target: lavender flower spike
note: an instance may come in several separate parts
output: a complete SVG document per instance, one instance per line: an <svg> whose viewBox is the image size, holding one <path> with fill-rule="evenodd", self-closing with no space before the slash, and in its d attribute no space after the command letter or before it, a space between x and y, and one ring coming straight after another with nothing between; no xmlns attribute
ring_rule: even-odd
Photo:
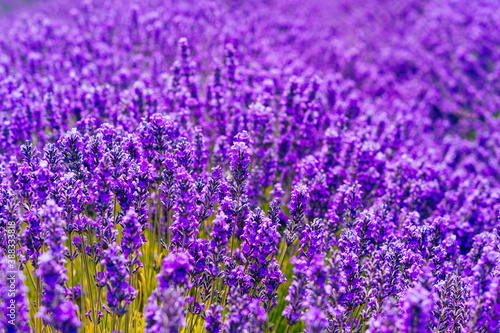
<svg viewBox="0 0 500 333"><path fill-rule="evenodd" d="M129 274L126 265L127 264L126 260L121 252L121 248L115 243L112 243L104 253L104 257L100 264L106 266L107 290L107 304L112 311L120 317L124 315L128 310L128 306L135 296L136 292L129 284Z"/></svg>

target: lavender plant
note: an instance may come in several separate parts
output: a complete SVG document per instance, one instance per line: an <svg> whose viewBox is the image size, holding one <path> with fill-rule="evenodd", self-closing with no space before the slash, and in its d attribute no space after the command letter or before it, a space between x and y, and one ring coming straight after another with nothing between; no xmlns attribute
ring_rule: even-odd
<svg viewBox="0 0 500 333"><path fill-rule="evenodd" d="M193 1L0 1L0 309L1 332L151 332L264 332L354 333L375 332L498 332L500 319L500 133L500 3L496 1L437 0L385 1L374 0L304 1L291 0Z"/></svg>

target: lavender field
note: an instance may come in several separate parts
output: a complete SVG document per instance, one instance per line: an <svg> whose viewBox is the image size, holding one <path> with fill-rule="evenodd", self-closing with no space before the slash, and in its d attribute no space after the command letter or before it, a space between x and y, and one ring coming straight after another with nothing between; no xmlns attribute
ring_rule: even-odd
<svg viewBox="0 0 500 333"><path fill-rule="evenodd" d="M487 333L500 331L500 0L195 0L0 0L0 332L67 333L161 333L338 333Z"/></svg>

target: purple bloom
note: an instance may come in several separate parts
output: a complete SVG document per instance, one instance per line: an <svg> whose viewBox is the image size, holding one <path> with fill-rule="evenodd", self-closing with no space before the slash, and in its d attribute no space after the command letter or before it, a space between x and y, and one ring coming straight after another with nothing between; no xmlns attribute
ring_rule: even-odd
<svg viewBox="0 0 500 333"><path fill-rule="evenodd" d="M272 260L269 265L268 272L263 281L264 287L260 297L265 296L264 302L266 311L268 314L272 308L277 305L277 300L276 300L278 288L286 281L285 274L280 270L279 264L276 260Z"/></svg>
<svg viewBox="0 0 500 333"><path fill-rule="evenodd" d="M426 332L429 326L435 322L432 314L435 304L434 295L424 287L420 285L418 285L408 290L403 300L402 313L400 328L402 332Z"/></svg>
<svg viewBox="0 0 500 333"><path fill-rule="evenodd" d="M154 291L152 295L148 298L148 302L145 308L145 333L171 333L178 332L180 328L185 326L185 299L182 294L182 291L174 287L170 287L166 289L160 288Z"/></svg>
<svg viewBox="0 0 500 333"><path fill-rule="evenodd" d="M35 276L41 278L44 290L42 304L40 311L37 315L43 319L45 323L51 325L54 329L69 333L78 331L78 328L82 325L77 315L78 308L74 303L66 299L66 293L63 285L67 281L66 270L56 259L50 251L43 254L39 259L39 269L35 272Z"/></svg>
<svg viewBox="0 0 500 333"><path fill-rule="evenodd" d="M211 239L210 244L210 249L212 253L216 253L221 256L225 255L227 251L227 246L230 236L231 238L230 229L230 222L228 216L224 212L220 211L212 222L212 230L210 235Z"/></svg>
<svg viewBox="0 0 500 333"><path fill-rule="evenodd" d="M286 319L289 325L293 325L297 323L303 312L302 311L303 306L307 293L306 287L308 282L306 274L307 265L306 261L297 259L293 256L289 262L295 265L293 269L294 273L294 277L291 285L290 285L288 294L285 299L289 303L285 308L282 314Z"/></svg>
<svg viewBox="0 0 500 333"><path fill-rule="evenodd" d="M116 243L112 243L107 250L104 251L104 257L100 264L106 266L107 292L107 303L111 310L119 316L123 316L128 310L128 306L135 297L136 292L133 287L129 285L129 274L126 266L127 262L120 248Z"/></svg>
<svg viewBox="0 0 500 333"><path fill-rule="evenodd" d="M162 264L162 268L161 272L157 275L158 285L158 289L166 289L172 286L183 287L190 288L189 276L193 269L192 260L192 256L185 252L180 252L176 253L172 252L167 257L163 259Z"/></svg>
<svg viewBox="0 0 500 333"><path fill-rule="evenodd" d="M76 299L78 299L82 296L83 296L82 292L83 292L82 288L80 284L76 285L75 284L73 290L70 288L66 288L66 296L72 301L76 304ZM73 293L74 291L75 299L73 299L73 298Z"/></svg>
<svg viewBox="0 0 500 333"><path fill-rule="evenodd" d="M326 314L323 310L327 305L327 299L331 294L330 285L327 284L327 276L328 271L325 265L323 255L318 255L311 259L309 266L306 271L306 275L309 281L307 288L308 291L307 296L303 301L302 306L308 307L307 308L306 312L301 316L305 323L307 332L321 332L328 327L328 318Z"/></svg>
<svg viewBox="0 0 500 333"><path fill-rule="evenodd" d="M203 134L201 127L196 127L195 130L194 141L195 149L193 159L193 169L196 173L201 174L204 169L207 162L208 156L207 158L208 152L206 145L206 139Z"/></svg>
<svg viewBox="0 0 500 333"><path fill-rule="evenodd" d="M172 244L183 249L190 246L194 241L194 237L197 230L197 222L195 214L196 208L196 196L194 186L194 182L190 174L183 168L179 168L177 172L178 190L178 203L179 209L174 215L171 227L172 235Z"/></svg>
<svg viewBox="0 0 500 333"><path fill-rule="evenodd" d="M29 325L46 325L48 330L71 333L81 324L119 330L144 323L147 332L193 331L260 332L284 326L271 310L279 307L292 331L304 326L307 332L459 332L499 332L500 220L500 17L499 1L435 0L389 1L369 0L337 1L210 1L143 1L139 4L116 0L74 2L51 1L50 9L39 1L0 1L0 130L0 254L11 259L30 281L28 293L20 281L16 298L37 310ZM281 285L294 265L293 277L286 300L279 299ZM74 301L84 308L78 319ZM26 323L26 312L16 318ZM158 288L151 294L151 282Z"/></svg>
<svg viewBox="0 0 500 333"><path fill-rule="evenodd" d="M218 197L221 184L222 169L217 165L212 171L212 176L202 191L200 198L200 202L201 204L199 209L198 218L199 221L203 221L207 219L211 214L212 216L213 209Z"/></svg>
<svg viewBox="0 0 500 333"><path fill-rule="evenodd" d="M166 332L177 332L180 328L185 326L185 316L186 312L184 306L186 301L183 295L184 288L190 288L189 275L193 269L193 267L190 262L192 259L190 255L184 252L171 253L162 261L162 270L156 277L158 281L158 286L148 300L148 303L145 308L145 317L146 325L145 332Z"/></svg>
<svg viewBox="0 0 500 333"><path fill-rule="evenodd" d="M163 180L161 186L162 195L161 197L161 201L164 207L168 214L175 206L176 200L175 201L176 196L175 171L177 163L172 157L168 156L165 160L164 166L165 168L162 175Z"/></svg>
<svg viewBox="0 0 500 333"><path fill-rule="evenodd" d="M313 306L308 308L302 317L306 325L305 332L310 333L319 333L323 332L328 326L328 318L326 314L318 307Z"/></svg>
<svg viewBox="0 0 500 333"><path fill-rule="evenodd" d="M145 238L142 234L143 228L140 223L138 219L137 213L133 210L129 209L126 213L121 222L123 229L123 235L121 243L121 247L123 252L124 257L128 260L135 260L139 254L138 250L145 242ZM132 254L132 258L128 257Z"/></svg>
<svg viewBox="0 0 500 333"><path fill-rule="evenodd" d="M55 260L59 261L63 260L64 256L68 249L64 245L64 243L67 239L63 229L65 224L63 220L61 219L62 209L56 205L55 201L49 200L40 215L44 218L45 222L44 226L45 228L46 237L45 239L47 243L48 248L50 249Z"/></svg>
<svg viewBox="0 0 500 333"><path fill-rule="evenodd" d="M325 249L325 234L323 222L319 219L314 219L311 223L306 225L302 233L300 240L300 247L299 252L308 259L310 259L317 255L320 255Z"/></svg>
<svg viewBox="0 0 500 333"><path fill-rule="evenodd" d="M302 184L298 184L292 191L289 206L290 210L291 220L287 225L287 228L285 232L285 239L289 247L297 237L297 232L303 227L302 222L309 200L309 195L308 190L306 186Z"/></svg>
<svg viewBox="0 0 500 333"><path fill-rule="evenodd" d="M224 331L230 333L234 333L247 330L250 332L260 332L264 323L268 317L263 307L259 304L261 300L257 299L253 299L248 295L241 294L241 289L237 287L231 287L229 291L228 302L228 312L224 326Z"/></svg>
<svg viewBox="0 0 500 333"><path fill-rule="evenodd" d="M277 227L270 218L264 216L263 211L259 208L257 208L247 221L246 224L246 228L243 236L245 243L242 249L243 254L246 256L250 263L250 272L256 284L267 275L269 263L269 256L271 259L273 255L277 250L277 246L280 238L277 229Z"/></svg>
<svg viewBox="0 0 500 333"><path fill-rule="evenodd" d="M17 270L17 264L14 259L13 261L4 257L0 261L0 278L2 282L0 286L0 294L2 295L3 305L2 309L4 313L0 318L0 328L7 333L12 333L20 331L25 332L31 332L29 325L29 303L27 293L29 290L25 283L26 278L23 273Z"/></svg>
<svg viewBox="0 0 500 333"><path fill-rule="evenodd" d="M208 333L220 333L222 330L222 312L223 308L219 305L215 304L212 304L208 310L207 310L205 315L206 315L204 327Z"/></svg>
<svg viewBox="0 0 500 333"><path fill-rule="evenodd" d="M248 171L250 164L250 160L249 149L245 140L241 141L238 141L233 144L231 148L230 155L230 168L233 179L235 183L233 186L235 194L238 197L243 194L244 182L248 179L249 175Z"/></svg>

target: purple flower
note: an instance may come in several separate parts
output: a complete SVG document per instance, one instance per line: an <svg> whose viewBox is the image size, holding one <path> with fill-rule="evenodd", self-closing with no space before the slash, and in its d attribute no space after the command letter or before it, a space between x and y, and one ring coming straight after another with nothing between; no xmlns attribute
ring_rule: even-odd
<svg viewBox="0 0 500 333"><path fill-rule="evenodd" d="M176 194L175 173L175 169L178 163L170 156L166 156L164 164L165 169L163 170L161 187L161 201L164 207L168 214L175 206L176 202Z"/></svg>
<svg viewBox="0 0 500 333"><path fill-rule="evenodd" d="M128 260L135 260L134 256L139 256L138 250L145 242L145 238L142 234L143 228L138 220L137 214L133 209L129 209L126 213L121 222L123 229L123 234L121 244L121 249L122 247L124 257ZM128 258L131 254L134 258Z"/></svg>
<svg viewBox="0 0 500 333"><path fill-rule="evenodd" d="M233 179L235 183L234 188L235 195L239 197L243 194L244 182L248 179L249 175L248 171L250 164L250 158L249 149L246 142L242 141L237 141L231 146L230 155L230 168Z"/></svg>
<svg viewBox="0 0 500 333"><path fill-rule="evenodd" d="M319 333L323 332L328 326L328 318L326 314L319 308L314 305L306 310L302 317L305 323L305 332L310 333Z"/></svg>
<svg viewBox="0 0 500 333"><path fill-rule="evenodd" d="M76 284L78 285L74 285L73 291L71 288L66 288L66 295L69 299L75 303L77 302L76 299L79 299L82 295L83 290L80 284ZM75 299L73 299L73 298L73 293L74 291Z"/></svg>
<svg viewBox="0 0 500 333"><path fill-rule="evenodd" d="M129 274L126 266L127 262L120 248L116 243L112 243L107 250L104 251L104 257L100 264L106 266L107 292L107 304L112 311L119 316L123 316L128 310L128 306L135 297L136 292L133 287L129 285Z"/></svg>
<svg viewBox="0 0 500 333"><path fill-rule="evenodd" d="M229 219L227 215L223 212L219 211L216 216L212 223L212 230L210 236L211 237L210 244L210 249L212 253L216 253L219 255L224 256L227 251L227 246L230 236L231 238L230 230L231 232L230 225L231 221L228 221Z"/></svg>
<svg viewBox="0 0 500 333"><path fill-rule="evenodd" d="M323 221L319 219L314 219L311 223L306 225L302 233L300 240L300 245L299 252L308 259L310 259L317 255L320 255L325 249L325 242L326 238L324 228Z"/></svg>
<svg viewBox="0 0 500 333"><path fill-rule="evenodd" d="M145 332L177 332L180 328L185 326L185 319L186 311L184 306L186 301L183 295L184 290L191 287L189 276L193 269L191 264L192 258L187 252L179 252L177 253L171 253L162 261L162 271L155 277L158 281L158 285L149 298L148 303L145 308L145 319L146 323Z"/></svg>
<svg viewBox="0 0 500 333"><path fill-rule="evenodd" d="M67 239L63 229L65 225L64 221L60 218L63 210L59 207L56 204L53 200L49 200L46 205L43 209L40 215L44 218L45 221L44 226L46 237L45 239L47 243L48 248L50 249L55 260L62 261L67 250L66 246L64 246L64 243Z"/></svg>
<svg viewBox="0 0 500 333"><path fill-rule="evenodd" d="M198 221L203 221L207 219L212 213L219 194L219 191L221 184L222 169L218 166L215 166L212 171L212 176L203 190L200 197L200 206L198 216Z"/></svg>
<svg viewBox="0 0 500 333"><path fill-rule="evenodd" d="M300 260L295 257L291 257L290 263L295 265L293 269L294 273L293 280L289 288L288 294L285 299L289 303L285 308L282 314L286 319L289 325L293 325L298 322L302 314L303 303L307 295L307 291L306 287L308 283L306 273L307 268L307 264L305 260Z"/></svg>
<svg viewBox="0 0 500 333"><path fill-rule="evenodd" d="M407 291L402 301L403 302L402 309L402 316L400 322L400 328L402 332L426 332L430 326L434 324L434 320L432 312L434 310L435 302L433 294L423 286L418 285Z"/></svg>
<svg viewBox="0 0 500 333"><path fill-rule="evenodd" d="M208 333L220 333L222 330L222 313L223 309L220 305L216 304L212 304L205 314L205 322L204 326L205 328Z"/></svg>
<svg viewBox="0 0 500 333"><path fill-rule="evenodd" d="M31 328L29 326L29 301L27 296L28 288L25 284L26 279L23 273L18 270L16 260L11 260L4 257L0 261L0 281L2 281L0 287L0 294L2 295L3 305L2 307L3 315L0 320L0 328L7 333L12 333L20 331L25 332L31 332Z"/></svg>
<svg viewBox="0 0 500 333"><path fill-rule="evenodd" d="M144 310L145 318L145 333L169 333L178 332L180 328L186 326L185 317L185 299L182 294L182 291L173 286L165 289L159 288L148 298L148 302Z"/></svg>
<svg viewBox="0 0 500 333"><path fill-rule="evenodd" d="M279 264L276 260L272 260L269 265L268 272L266 276L264 277L263 282L264 287L261 293L261 298L263 294L265 297L264 302L267 314L273 308L278 304L276 298L278 289L286 280L285 274L280 270Z"/></svg>
<svg viewBox="0 0 500 333"><path fill-rule="evenodd" d="M172 286L183 287L190 288L190 284L189 277L194 268L192 264L192 259L191 255L186 252L176 252L178 253L171 252L167 257L163 259L162 264L162 268L161 272L157 275L158 285L158 289L166 289Z"/></svg>
<svg viewBox="0 0 500 333"><path fill-rule="evenodd" d="M177 161L179 165L180 166L184 167L190 174L192 170L193 158L192 159L193 152L193 148L186 138L182 137L179 141L176 146L175 151L175 156Z"/></svg>
<svg viewBox="0 0 500 333"><path fill-rule="evenodd" d="M43 254L39 259L39 269L35 272L35 276L41 278L44 290L40 312L36 315L43 319L45 323L51 325L54 329L69 333L78 331L78 328L82 325L77 315L78 308L74 303L66 299L66 293L64 288L64 284L67 280L66 269L57 260L50 251Z"/></svg>
<svg viewBox="0 0 500 333"><path fill-rule="evenodd" d="M171 227L172 237L172 244L183 249L190 246L194 241L194 236L197 230L196 209L196 196L194 186L194 182L190 174L183 168L179 168L177 172L178 190L177 199L178 197L178 210L174 215Z"/></svg>
<svg viewBox="0 0 500 333"><path fill-rule="evenodd" d="M0 72L0 254L11 259L30 281L30 290L15 295L23 307L22 295L27 294L29 306L42 310L29 320L44 321L48 331L75 331L78 325L73 300L93 310L86 316L103 330L114 316L114 325L145 326L147 331L190 331L204 326L210 331L259 332L283 326L271 310L278 307L289 325L304 326L307 332L415 332L499 332L500 213L500 1L433 0L417 1L237 1L141 1L141 5L117 0L73 2L51 1L50 11L37 1L0 1ZM295 266L286 301L277 297L285 276ZM157 276L156 291L147 288Z"/></svg>
<svg viewBox="0 0 500 333"><path fill-rule="evenodd" d="M302 184L297 184L294 188L291 194L291 197L289 205L290 210L291 220L287 225L287 229L285 231L285 239L288 246L292 244L297 237L297 233L302 227L302 220L304 216L309 200L309 195L308 190L306 186Z"/></svg>
<svg viewBox="0 0 500 333"><path fill-rule="evenodd" d="M224 332L233 333L244 331L246 330L250 332L260 332L264 323L268 317L263 307L259 304L261 300L257 299L253 299L248 295L241 294L241 289L238 287L231 287L229 291L228 302L228 312L224 325Z"/></svg>
<svg viewBox="0 0 500 333"><path fill-rule="evenodd" d="M277 229L277 227L270 218L264 216L263 211L259 208L257 208L247 221L245 231L243 236L245 243L242 249L244 254L250 262L250 272L256 284L266 276L268 270L269 260L277 250L277 246L280 238Z"/></svg>
<svg viewBox="0 0 500 333"><path fill-rule="evenodd" d="M196 173L200 174L203 172L208 159L207 154L208 156L208 150L206 146L206 139L203 134L201 127L196 127L195 130L194 141L195 149L193 159L193 169Z"/></svg>

